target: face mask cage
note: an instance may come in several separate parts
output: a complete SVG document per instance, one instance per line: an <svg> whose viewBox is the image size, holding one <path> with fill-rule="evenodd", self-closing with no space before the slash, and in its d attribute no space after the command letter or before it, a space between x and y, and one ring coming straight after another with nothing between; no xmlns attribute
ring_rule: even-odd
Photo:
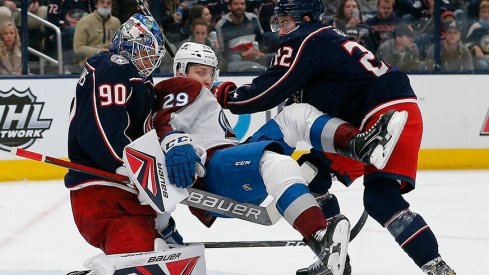
<svg viewBox="0 0 489 275"><path fill-rule="evenodd" d="M130 50L129 54L131 62L134 64L140 73L144 78L148 77L153 71L161 65L162 59L166 52L164 48L156 48L152 46L145 45L138 41L127 42L132 43L132 47L127 47L131 49ZM151 39L150 37L147 39Z"/></svg>

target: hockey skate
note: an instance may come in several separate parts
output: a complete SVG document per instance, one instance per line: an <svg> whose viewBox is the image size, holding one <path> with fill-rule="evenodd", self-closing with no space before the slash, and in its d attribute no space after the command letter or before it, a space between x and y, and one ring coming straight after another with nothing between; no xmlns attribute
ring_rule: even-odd
<svg viewBox="0 0 489 275"><path fill-rule="evenodd" d="M66 274L67 275L94 275L95 273L93 271L89 270L86 270L82 271L73 271Z"/></svg>
<svg viewBox="0 0 489 275"><path fill-rule="evenodd" d="M342 275L345 268L345 263L347 255L347 250L349 242L350 228L350 224L348 220L345 216L339 214L334 216L331 222L326 229L316 232L308 243L309 246L318 257L318 261L310 266L305 274L338 275Z"/></svg>
<svg viewBox="0 0 489 275"><path fill-rule="evenodd" d="M332 275L333 273L328 269L323 266L319 260L317 261L307 268L305 268L297 270L296 275ZM351 275L352 269L350 263L349 256L347 255L345 263L345 267L343 272L342 275Z"/></svg>
<svg viewBox="0 0 489 275"><path fill-rule="evenodd" d="M455 271L448 266L441 258L442 257L438 257L433 260L422 266L422 271L429 275L456 275Z"/></svg>
<svg viewBox="0 0 489 275"><path fill-rule="evenodd" d="M364 132L356 135L348 142L346 149L336 149L344 155L367 164L373 165L379 169L383 169L387 163L389 159L407 120L408 114L406 111L397 111L391 110L382 115L374 125Z"/></svg>

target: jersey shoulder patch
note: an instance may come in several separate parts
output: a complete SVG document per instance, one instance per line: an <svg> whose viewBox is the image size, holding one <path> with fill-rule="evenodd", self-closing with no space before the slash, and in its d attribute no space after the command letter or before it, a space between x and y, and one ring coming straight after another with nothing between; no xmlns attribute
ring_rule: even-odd
<svg viewBox="0 0 489 275"><path fill-rule="evenodd" d="M119 64L117 65L122 65L129 64L129 60L123 56L115 54L113 54L112 56L111 54L110 60L114 63Z"/></svg>

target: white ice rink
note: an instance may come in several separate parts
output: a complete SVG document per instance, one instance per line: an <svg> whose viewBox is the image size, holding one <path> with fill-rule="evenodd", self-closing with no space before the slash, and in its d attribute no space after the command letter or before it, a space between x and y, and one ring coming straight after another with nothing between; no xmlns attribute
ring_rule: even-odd
<svg viewBox="0 0 489 275"><path fill-rule="evenodd" d="M26 274L37 275L54 274L59 275L71 270L83 270L82 263L85 259L101 252L85 243L79 234L72 219L69 201L69 193L60 180L43 182L28 182L0 183L0 275ZM406 195L412 210L421 214L431 227L438 239L441 253L446 261L456 270L458 275L485 275L489 274L489 185L489 170L479 171L419 171L416 190ZM307 266L315 260L311 251L306 247L273 248L206 249L207 268L209 274L295 274L296 269ZM363 230L351 244L349 249L354 275L413 275L422 273L399 247L385 229L369 218ZM200 224L190 213L186 206L180 205L175 214L178 228L187 241L281 240L290 239L299 239L299 235L283 220L272 226L266 227L232 219L220 219L209 229ZM357 182L348 189L336 184L332 190L339 198L343 211L354 224L364 208L361 202L363 187Z"/></svg>

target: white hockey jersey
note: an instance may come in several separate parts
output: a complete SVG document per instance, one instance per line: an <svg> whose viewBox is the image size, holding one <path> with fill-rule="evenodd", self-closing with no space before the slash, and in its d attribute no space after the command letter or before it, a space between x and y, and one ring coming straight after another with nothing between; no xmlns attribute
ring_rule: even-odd
<svg viewBox="0 0 489 275"><path fill-rule="evenodd" d="M232 146L239 143L221 107L209 89L206 88L198 82L189 78L175 77L158 83L155 87L156 91L156 103L154 119L154 125L159 137L172 130L179 130L191 134L194 144L203 147L210 155L212 149Z"/></svg>

